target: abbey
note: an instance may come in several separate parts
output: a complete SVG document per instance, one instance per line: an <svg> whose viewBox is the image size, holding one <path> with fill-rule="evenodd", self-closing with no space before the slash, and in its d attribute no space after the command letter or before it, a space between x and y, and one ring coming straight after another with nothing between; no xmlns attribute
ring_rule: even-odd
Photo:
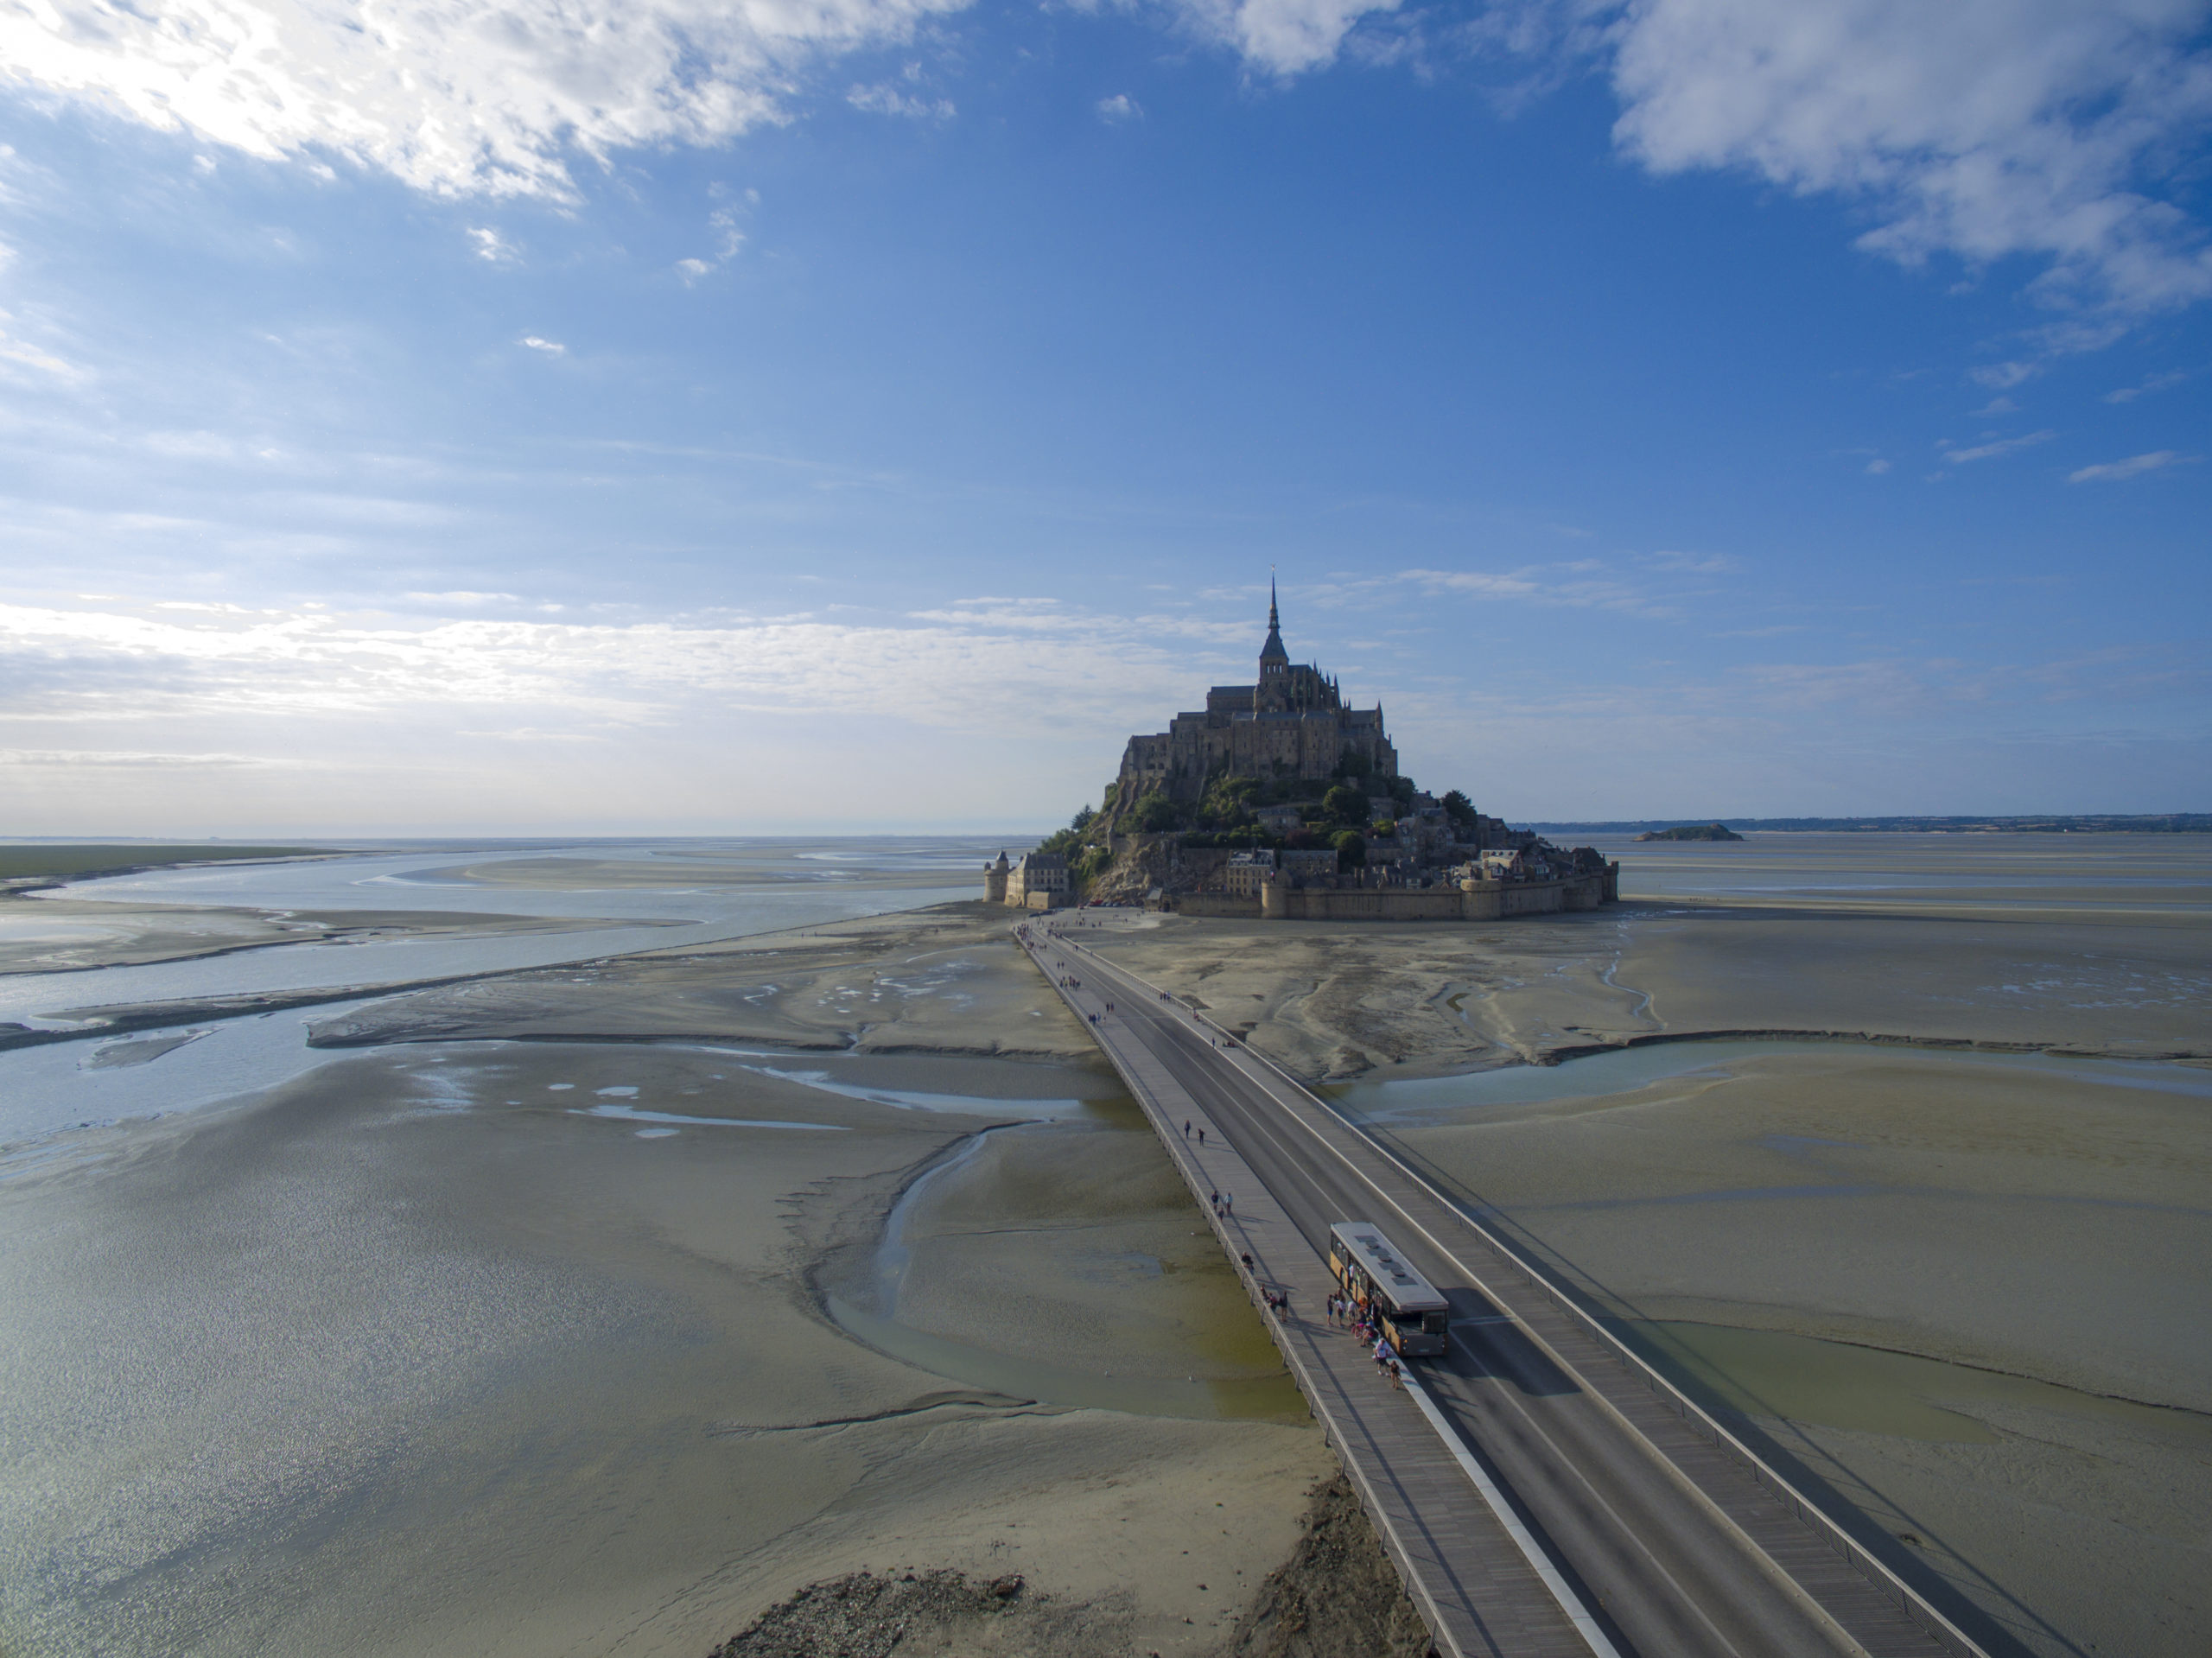
<svg viewBox="0 0 2212 1658"><path fill-rule="evenodd" d="M1382 710L1346 708L1336 681L1312 665L1294 665L1281 640L1278 606L1271 582L1268 632L1259 659L1257 684L1212 687L1203 711L1179 713L1166 733L1129 738L1108 815L1125 813L1139 798L1156 791L1178 803L1196 801L1211 778L1225 773L1265 780L1325 780L1349 773L1386 783L1398 775L1397 754L1386 733Z"/></svg>

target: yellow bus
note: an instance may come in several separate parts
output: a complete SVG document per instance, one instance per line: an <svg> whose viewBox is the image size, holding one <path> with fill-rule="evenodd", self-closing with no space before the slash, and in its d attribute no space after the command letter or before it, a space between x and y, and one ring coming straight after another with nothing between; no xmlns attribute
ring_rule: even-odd
<svg viewBox="0 0 2212 1658"><path fill-rule="evenodd" d="M1446 1299L1401 1256L1377 1227L1367 1222L1343 1222L1332 1225L1328 1262L1331 1271L1354 1301L1363 1305L1395 1351L1408 1356L1437 1356L1446 1351L1450 1312Z"/></svg>

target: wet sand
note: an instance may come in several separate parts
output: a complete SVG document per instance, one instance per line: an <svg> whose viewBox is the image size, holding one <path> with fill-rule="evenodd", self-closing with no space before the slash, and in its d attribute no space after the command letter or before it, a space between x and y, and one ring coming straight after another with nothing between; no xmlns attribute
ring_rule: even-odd
<svg viewBox="0 0 2212 1658"><path fill-rule="evenodd" d="M737 1064L731 1055L652 1045L465 1044L346 1058L248 1106L92 1136L86 1159L0 1187L0 1311L13 1337L0 1358L9 1464L0 1496L0 1629L10 1650L701 1653L801 1585L863 1566L1021 1571L1041 1591L1093 1604L1116 1641L1167 1654L1207 1650L1296 1542L1305 1491L1332 1466L1312 1426L1257 1416L1135 1414L969 1388L852 1339L823 1310L821 1274L873 1253L892 1197L915 1174L990 1124L1061 1114L1092 1142L1083 1157L1026 1153L1018 1180L956 1184L916 1254L926 1279L936 1240L1044 1209L1053 1236L1025 1254L1037 1306L1100 1297L1099 1263L1112 1262L1119 1322L1063 1321L1043 1344L1060 1366L1103 1373L1130 1352L1158 1369L1183 1330L1258 1322L1224 1274L1135 1264L1176 1229L1144 1166L1149 1137L1084 1103L1112 1094L1097 1073L996 1063L999 1094L957 1113L883 1103ZM912 1096L941 1099L969 1082L976 1062L915 1062L898 1079ZM1187 1362L1249 1381L1249 1352L1217 1341ZM953 1294L937 1296L944 1327L988 1339Z"/></svg>
<svg viewBox="0 0 2212 1658"><path fill-rule="evenodd" d="M1091 1060L1096 1049L1011 941L1011 912L977 902L950 905L677 950L653 951L400 995L314 1026L313 1041L321 1046L495 1038L526 1040L701 1040L874 1054L947 1054Z"/></svg>
<svg viewBox="0 0 2212 1658"><path fill-rule="evenodd" d="M296 944L357 944L384 939L452 937L587 931L594 924L576 919L431 912L353 910L327 912L143 904L0 894L0 974L79 972L101 968L185 960ZM602 926L655 924L632 921L597 924Z"/></svg>
<svg viewBox="0 0 2212 1658"><path fill-rule="evenodd" d="M2093 1083L2045 1068L1907 1051L1742 1058L1625 1093L1396 1118L1384 1132L1611 1316L1657 1360L1843 1496L2031 1652L2122 1651L2148 1658L2188 1658L2212 1622L2212 1331L2202 1314L2212 1252L2212 1077L2191 1094Z"/></svg>
<svg viewBox="0 0 2212 1658"><path fill-rule="evenodd" d="M1134 1650L1208 1651L1290 1548L1306 1489L1330 1463L1310 1427L1287 1422L1262 1337L1147 1135L1122 1124L1087 1038L1007 940L1007 912L964 905L404 991L315 1026L338 1062L232 1114L86 1135L80 1159L3 1185L4 1316L41 1334L0 1360L12 1476L0 1486L0 1644L68 1653L111 1646L126 1615L194 1649L703 1651L798 1587L866 1566L1022 1572ZM2186 1653L2207 1581L2202 1110L2164 1098L1974 1070L1941 1051L1840 1044L1732 1058L1724 1073L1394 1122L1391 1132L1489 1204L1664 1358L1923 1554L2034 1652ZM1863 890L1878 836L1846 848L1692 848L1642 904L1497 927L1330 927L1142 918L1101 943L1316 1082L1447 1078L1642 1039L1719 1031L1836 1032L1960 1046L2211 1058L2212 997L2194 887L2149 885L2140 848L1925 848L1923 885L1903 895ZM1739 890L1834 878L1862 882L1848 899ZM62 1407L97 1353L97 1410ZM601 880L593 869L546 869L532 883Z"/></svg>
<svg viewBox="0 0 2212 1658"><path fill-rule="evenodd" d="M1202 1005L1294 1073L1315 1080L1344 1080L1373 1072L1433 1075L1559 1058L1604 1045L1713 1033L1829 1034L2138 1057L2212 1057L2212 835L1758 836L1745 845L1606 848L1624 859L1624 904L1599 912L1498 923L1331 925L1158 917L1099 931L1100 945L1134 970Z"/></svg>

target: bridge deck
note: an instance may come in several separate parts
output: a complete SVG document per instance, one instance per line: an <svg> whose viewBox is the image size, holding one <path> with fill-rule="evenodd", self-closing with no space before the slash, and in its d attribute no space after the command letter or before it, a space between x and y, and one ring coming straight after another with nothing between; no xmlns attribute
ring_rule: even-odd
<svg viewBox="0 0 2212 1658"><path fill-rule="evenodd" d="M1865 1654L1897 1658L1979 1649L1804 1508L1794 1493L1606 1339L1418 1178L1297 1086L1185 1007L1091 952L1033 924L1028 930L1035 956L1129 1084L1196 1193L1230 1192L1233 1212L1214 1223L1232 1257L1249 1254L1254 1283L1290 1290L1294 1315L1269 1319L1291 1368L1363 1495L1442 1649L1456 1653ZM1431 1408L1393 1385L1351 1338L1320 1317L1330 1284L1321 1256L1329 1223L1373 1219L1453 1303L1452 1352L1414 1367Z"/></svg>

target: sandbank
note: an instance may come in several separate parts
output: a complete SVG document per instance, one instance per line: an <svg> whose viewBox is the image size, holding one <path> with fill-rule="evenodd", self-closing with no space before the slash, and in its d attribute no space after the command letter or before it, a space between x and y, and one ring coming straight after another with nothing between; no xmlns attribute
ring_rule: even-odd
<svg viewBox="0 0 2212 1658"><path fill-rule="evenodd" d="M950 904L696 947L645 952L490 977L391 998L315 1026L311 1039L321 1047L464 1039L709 1041L878 1054L920 1053L1096 1060L1096 1048L1012 942L1010 912L978 902Z"/></svg>

